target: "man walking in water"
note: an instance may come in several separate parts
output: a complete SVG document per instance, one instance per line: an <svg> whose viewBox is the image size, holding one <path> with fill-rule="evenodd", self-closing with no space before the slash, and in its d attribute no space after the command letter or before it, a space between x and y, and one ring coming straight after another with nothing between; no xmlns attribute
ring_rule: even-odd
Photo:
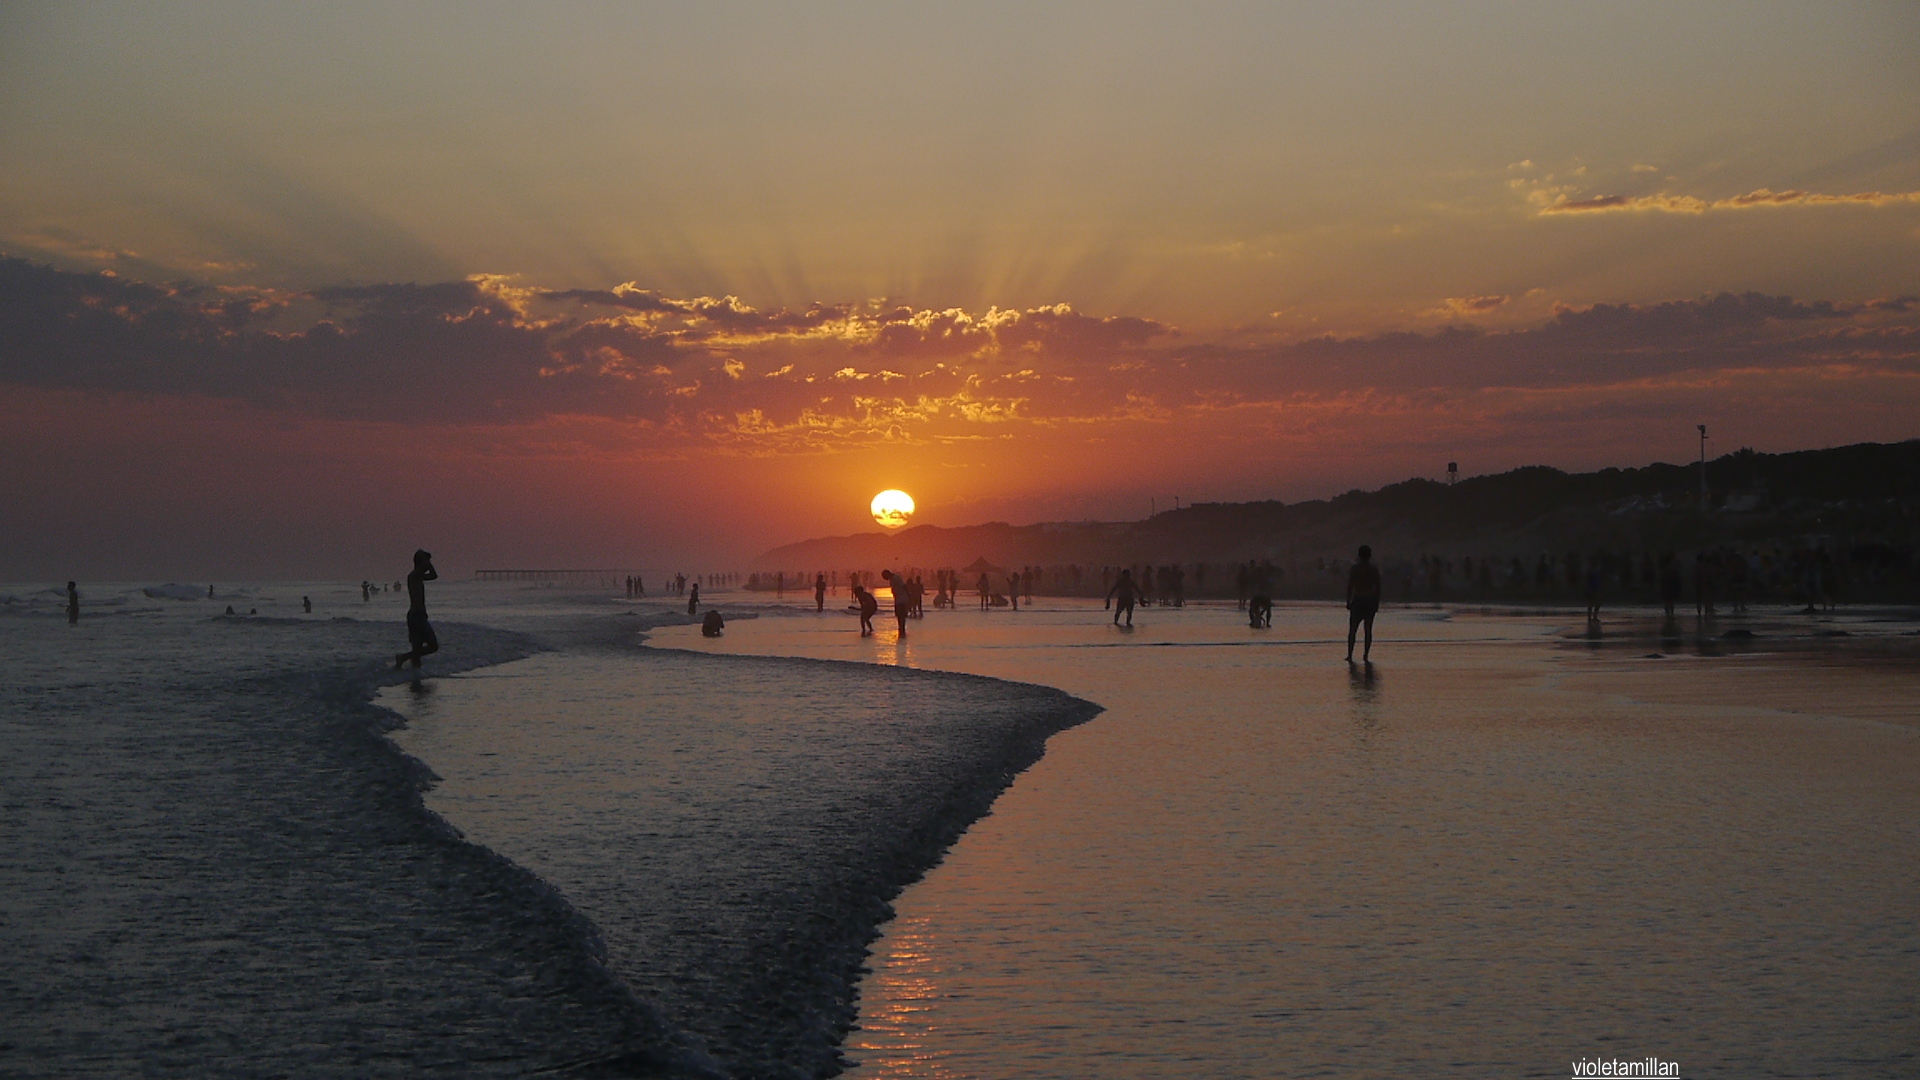
<svg viewBox="0 0 1920 1080"><path fill-rule="evenodd" d="M860 625L860 636L865 637L874 633L872 619L878 608L877 600L856 581L852 586L852 595L858 606Z"/></svg>
<svg viewBox="0 0 1920 1080"><path fill-rule="evenodd" d="M408 635L411 651L396 655L395 669L400 670L409 660L414 668L419 668L423 657L438 651L439 647L436 636L428 619L425 597L425 582L437 579L437 573L432 565L430 553L422 549L414 553L412 570L405 578L410 603L406 616Z"/></svg>
<svg viewBox="0 0 1920 1080"><path fill-rule="evenodd" d="M1361 545L1358 549L1358 560L1351 570L1346 588L1346 604L1350 617L1346 659L1350 664L1357 634L1363 623L1365 628L1365 643L1362 662L1369 663L1374 619L1379 607L1382 588L1381 577L1377 568L1371 562L1372 551L1369 545Z"/></svg>
<svg viewBox="0 0 1920 1080"><path fill-rule="evenodd" d="M907 636L907 621L912 605L911 591L905 578L889 570L882 570L882 577L889 582L892 594L894 612L898 629L898 637Z"/></svg>
<svg viewBox="0 0 1920 1080"><path fill-rule="evenodd" d="M1129 569L1122 568L1118 579L1107 595L1106 605L1114 609L1113 624L1119 625L1122 612L1126 615L1126 626L1131 627L1131 621L1136 599L1136 589Z"/></svg>
<svg viewBox="0 0 1920 1080"><path fill-rule="evenodd" d="M76 582L70 580L67 584L67 592L68 606L67 611L69 624L74 626L78 624L80 608Z"/></svg>
<svg viewBox="0 0 1920 1080"><path fill-rule="evenodd" d="M827 590L827 582L825 574L822 572L817 574L814 586L814 590L816 601L816 612L824 612L824 601Z"/></svg>

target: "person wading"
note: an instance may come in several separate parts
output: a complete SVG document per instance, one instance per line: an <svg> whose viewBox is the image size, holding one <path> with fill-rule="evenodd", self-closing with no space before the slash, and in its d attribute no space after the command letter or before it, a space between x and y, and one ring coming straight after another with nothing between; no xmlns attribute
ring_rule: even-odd
<svg viewBox="0 0 1920 1080"><path fill-rule="evenodd" d="M1371 562L1372 550L1367 544L1358 547L1358 560L1350 572L1346 588L1346 605L1349 612L1349 627L1346 659L1350 664L1357 634L1363 625L1365 630L1363 662L1370 662L1374 619L1380 604L1382 585L1378 568Z"/></svg>

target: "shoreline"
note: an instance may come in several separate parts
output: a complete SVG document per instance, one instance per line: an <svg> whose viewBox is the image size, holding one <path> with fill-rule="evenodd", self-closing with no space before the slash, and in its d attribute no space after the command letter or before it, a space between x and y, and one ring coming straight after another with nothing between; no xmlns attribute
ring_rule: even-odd
<svg viewBox="0 0 1920 1080"><path fill-rule="evenodd" d="M1397 628L1383 620L1372 669L1348 668L1328 634L1335 604L1284 612L1269 632L1233 625L1230 608L1141 617L1131 635L1106 627L1097 603L1020 617L964 615L911 628L911 649L854 639L849 621L761 620L721 643L679 636L693 648L905 662L1052 684L1111 707L1101 723L1066 733L926 879L905 894L878 947L850 1054L862 1078L1059 1076L1072 1061L1107 1060L1111 1075L1309 1076L1353 1072L1470 1076L1547 1069L1564 1048L1624 1040L1709 1071L1764 1072L1794 1062L1895 1076L1910 914L1913 713L1920 671L1871 658L1916 642L1904 624L1850 625L1859 636L1664 660L1646 659L1631 622L1590 651L1578 617L1501 619L1411 612Z"/></svg>
<svg viewBox="0 0 1920 1080"><path fill-rule="evenodd" d="M609 969L736 1075L831 1076L842 1071L867 959L901 892L938 863L1018 776L1044 755L1048 738L1097 716L1101 708L1049 687L978 676L882 668L800 658L709 656L640 640L638 620L587 615L576 642L496 677L452 680L423 701L383 701L407 717L403 749L452 779L434 787L431 806L472 839L552 885L613 943ZM541 723L522 722L542 702Z"/></svg>
<svg viewBox="0 0 1920 1080"><path fill-rule="evenodd" d="M6 1014L38 1022L8 1031L0 1055L8 1075L58 1077L82 1070L221 1077L291 1072L324 1076L400 1076L451 1065L472 1076L519 1075L532 1068L582 1076L648 1071L711 1076L650 1007L607 970L596 929L538 876L468 839L423 802L433 774L386 736L396 717L373 700L379 688L413 681L384 659L395 628L381 621L201 618L103 621L84 628L93 650L77 669L61 656L71 638L38 633L42 620L6 620L21 664L6 815L18 845L5 869L13 974L0 980ZM452 644L429 664L430 678L473 671L540 651L529 635L447 619Z"/></svg>

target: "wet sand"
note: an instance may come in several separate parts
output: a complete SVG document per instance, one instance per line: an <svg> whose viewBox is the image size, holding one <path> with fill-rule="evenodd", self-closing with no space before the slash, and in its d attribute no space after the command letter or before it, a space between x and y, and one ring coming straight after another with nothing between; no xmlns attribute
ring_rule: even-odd
<svg viewBox="0 0 1920 1080"><path fill-rule="evenodd" d="M861 1020L847 1047L861 1077L1564 1075L1576 1057L1678 1060L1686 1075L1910 1076L1920 1062L1920 745L1912 664L1854 661L1852 649L1688 645L1655 661L1632 634L1592 649L1557 616L1486 617L1388 609L1372 672L1343 665L1343 613L1329 607L1282 607L1271 631L1249 631L1230 608L1146 609L1131 634L1111 628L1098 608L1054 603L1027 613L934 612L906 640L854 638L851 618L806 615L736 624L717 642L666 629L652 643L707 651L811 656L966 671L1054 686L1107 707L1096 721L1063 733L933 871L901 897L862 988ZM1907 627L1854 627L1884 640Z"/></svg>

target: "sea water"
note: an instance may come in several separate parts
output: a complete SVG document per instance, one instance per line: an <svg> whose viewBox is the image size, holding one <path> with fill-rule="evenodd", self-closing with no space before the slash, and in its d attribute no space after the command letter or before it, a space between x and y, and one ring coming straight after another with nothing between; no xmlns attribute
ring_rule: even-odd
<svg viewBox="0 0 1920 1080"><path fill-rule="evenodd" d="M392 671L404 596L339 583L85 585L79 625L66 625L64 589L0 588L0 1071L8 1075L829 1075L851 1019L859 969L889 905L1042 749L1046 737L1098 710L1043 686L803 661L698 657L638 647L645 626L688 621L679 606L524 586L437 582L428 592L443 647L418 674ZM398 734L450 777L434 794L441 818L420 801L436 778L387 734Z"/></svg>
<svg viewBox="0 0 1920 1080"><path fill-rule="evenodd" d="M705 1064L697 1051L607 969L595 929L541 880L488 850L464 842L419 803L426 775L381 734L396 718L368 701L404 643L403 601L391 593L363 601L359 587L339 583L221 584L207 600L204 585L85 583L79 624L68 625L63 588L0 587L0 887L0 1073L10 1077L135 1076L513 1076L600 1060L697 1076ZM445 620L435 675L525 657L541 647L528 635Z"/></svg>
<svg viewBox="0 0 1920 1080"><path fill-rule="evenodd" d="M80 627L66 627L60 589L0 589L6 759L0 763L0 915L0 1064L8 1075L518 1075L824 1075L838 1043L873 1076L1552 1075L1590 1057L1678 1059L1690 1075L1910 1075L1914 1065L1917 960L1914 668L1743 645L1567 639L1564 618L1388 608L1372 669L1342 664L1344 615L1329 606L1282 607L1271 630L1251 631L1229 606L1142 610L1131 633L1088 604L944 613L860 639L851 618L721 593L726 635L704 639L670 606L514 586L437 583L431 590L444 648L419 682L388 671L405 599L339 584L183 586L90 586ZM1854 621L1852 643L1911 628ZM894 912L860 982L860 949Z"/></svg>
<svg viewBox="0 0 1920 1080"><path fill-rule="evenodd" d="M1043 601L1038 610L940 613L913 622L906 641L855 637L842 620L760 618L714 640L662 629L654 644L714 653L774 653L973 672L1057 686L1106 708L1094 722L1063 733L924 881L908 890L877 948L847 1052L863 1077L1054 1077L1565 1076L1576 1059L1678 1061L1686 1076L1911 1076L1920 1064L1920 674L1909 659L1859 659L1865 641L1894 645L1913 622L1852 619L1848 652L1808 645L1817 629L1767 626L1755 640L1616 622L1590 640L1576 618L1388 608L1371 667L1345 664L1344 613L1328 604L1281 607L1271 629L1251 630L1230 606L1144 609L1128 632L1093 605Z"/></svg>

